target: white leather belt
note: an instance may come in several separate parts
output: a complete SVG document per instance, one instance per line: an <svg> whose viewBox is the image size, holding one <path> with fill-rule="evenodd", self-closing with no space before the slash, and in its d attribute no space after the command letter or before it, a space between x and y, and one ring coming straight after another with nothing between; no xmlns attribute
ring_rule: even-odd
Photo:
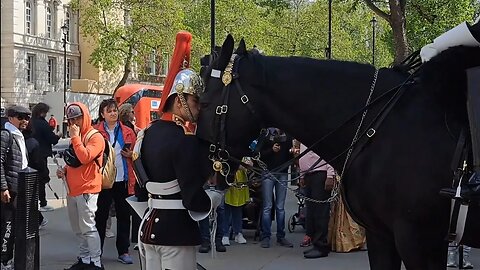
<svg viewBox="0 0 480 270"><path fill-rule="evenodd" d="M146 188L149 193L157 195L171 195L177 193L179 193L181 190L179 186L178 182L176 179L171 181L163 183L157 182L151 182L151 181L146 183Z"/></svg>
<svg viewBox="0 0 480 270"><path fill-rule="evenodd" d="M186 209L183 205L182 200L178 200L158 199L154 199L151 198L148 200L148 204L149 208L154 209Z"/></svg>

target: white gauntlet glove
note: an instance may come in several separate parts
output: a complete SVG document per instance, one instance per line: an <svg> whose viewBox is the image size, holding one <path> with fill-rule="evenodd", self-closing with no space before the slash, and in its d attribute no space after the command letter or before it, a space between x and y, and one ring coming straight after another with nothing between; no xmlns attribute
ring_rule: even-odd
<svg viewBox="0 0 480 270"><path fill-rule="evenodd" d="M468 28L467 23L463 21L463 23L450 30L438 37L434 39L433 43L428 44L423 47L420 52L420 56L422 60L422 62L426 62L441 52L451 47L460 45L471 46L480 46L480 42L475 39Z"/></svg>
<svg viewBox="0 0 480 270"><path fill-rule="evenodd" d="M205 190L205 191L209 197L211 202L211 206L209 211L207 212L199 212L189 211L190 216L193 220L198 221L202 220L209 216L209 214L213 211L215 211L217 207L221 204L223 195L219 191L213 190Z"/></svg>

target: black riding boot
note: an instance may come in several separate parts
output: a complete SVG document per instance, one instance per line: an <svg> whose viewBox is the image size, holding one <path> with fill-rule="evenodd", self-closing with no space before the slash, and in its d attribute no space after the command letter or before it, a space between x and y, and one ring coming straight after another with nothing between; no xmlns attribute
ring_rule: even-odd
<svg viewBox="0 0 480 270"><path fill-rule="evenodd" d="M467 70L468 78L467 103L467 109L471 136L473 159L472 173L469 177L468 182L461 185L461 198L466 201L480 201L480 90L479 92L480 84L480 67L475 67ZM453 199L456 195L456 187L451 188L445 188L441 190L441 194Z"/></svg>
<svg viewBox="0 0 480 270"><path fill-rule="evenodd" d="M480 89L480 67L476 67L468 70L467 71L469 81L468 88L467 108L468 112L472 143L473 161L473 174L467 184L467 197L478 202L480 199Z"/></svg>

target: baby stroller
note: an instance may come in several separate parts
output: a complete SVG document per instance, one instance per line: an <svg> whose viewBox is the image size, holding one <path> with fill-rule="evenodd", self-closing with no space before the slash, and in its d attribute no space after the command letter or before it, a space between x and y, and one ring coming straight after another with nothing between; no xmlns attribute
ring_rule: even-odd
<svg viewBox="0 0 480 270"><path fill-rule="evenodd" d="M295 193L296 198L297 196L297 201L298 207L297 212L290 216L289 220L288 221L288 230L290 233L294 232L296 226L302 226L305 230L305 222L306 212L307 208L305 206L304 189L302 188L298 188Z"/></svg>
<svg viewBox="0 0 480 270"><path fill-rule="evenodd" d="M248 230L255 230L254 241L258 239L260 234L260 228L262 209L263 202L261 192L261 182L257 179L249 183L250 201L243 207L243 221L242 228Z"/></svg>

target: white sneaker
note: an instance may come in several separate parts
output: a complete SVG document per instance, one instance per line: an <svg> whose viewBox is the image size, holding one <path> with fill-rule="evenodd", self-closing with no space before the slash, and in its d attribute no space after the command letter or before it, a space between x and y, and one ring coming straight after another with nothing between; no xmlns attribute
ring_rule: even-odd
<svg viewBox="0 0 480 270"><path fill-rule="evenodd" d="M39 230L40 230L46 227L46 226L48 222L49 221L45 218L44 217L40 225L39 226Z"/></svg>
<svg viewBox="0 0 480 270"><path fill-rule="evenodd" d="M451 251L452 250L448 251L447 263L447 267L455 268L458 267L458 262L457 264L458 257L457 250Z"/></svg>
<svg viewBox="0 0 480 270"><path fill-rule="evenodd" d="M246 244L247 242L247 241L244 237L242 233L238 233L235 237L235 239L234 239L236 243L242 244Z"/></svg>
<svg viewBox="0 0 480 270"><path fill-rule="evenodd" d="M230 244L229 237L225 236L223 237L222 238L222 244L225 246L230 246Z"/></svg>
<svg viewBox="0 0 480 270"><path fill-rule="evenodd" d="M107 238L111 238L115 237L115 234L110 230L106 230L105 237Z"/></svg>
<svg viewBox="0 0 480 270"><path fill-rule="evenodd" d="M473 269L474 267L472 263L467 259L464 259L463 262L463 269Z"/></svg>
<svg viewBox="0 0 480 270"><path fill-rule="evenodd" d="M39 208L39 211L42 212L49 212L54 210L55 209L51 206L47 205L44 206Z"/></svg>

